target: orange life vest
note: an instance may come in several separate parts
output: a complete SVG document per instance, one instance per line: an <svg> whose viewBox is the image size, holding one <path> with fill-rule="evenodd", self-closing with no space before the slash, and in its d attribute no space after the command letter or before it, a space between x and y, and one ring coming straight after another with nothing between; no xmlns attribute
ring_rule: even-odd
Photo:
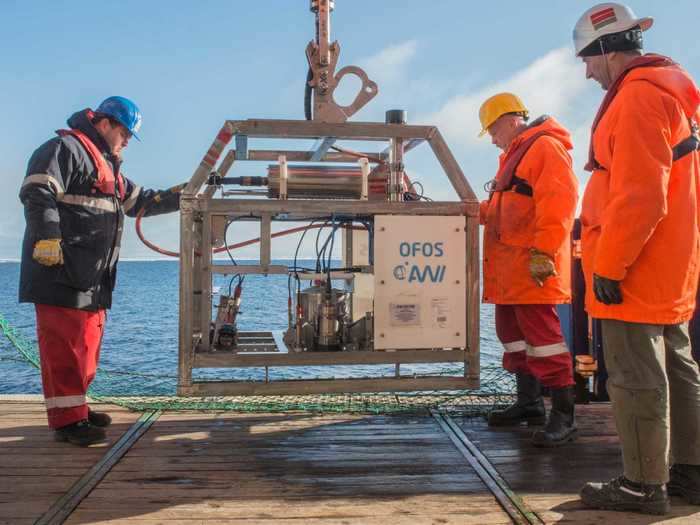
<svg viewBox="0 0 700 525"><path fill-rule="evenodd" d="M118 186L119 198L123 202L125 195L125 185L121 173L118 173L115 185L115 177L112 168L108 163L101 152L84 132L75 129L57 130L59 136L71 135L77 139L85 149L93 163L97 171L97 179L94 187L104 194L110 195L114 195Z"/></svg>

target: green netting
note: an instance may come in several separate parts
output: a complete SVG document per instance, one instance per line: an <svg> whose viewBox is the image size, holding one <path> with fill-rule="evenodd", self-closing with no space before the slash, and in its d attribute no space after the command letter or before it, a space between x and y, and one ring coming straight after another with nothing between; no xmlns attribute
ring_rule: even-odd
<svg viewBox="0 0 700 525"><path fill-rule="evenodd" d="M448 391L429 391L402 393L325 394L283 396L191 397L163 396L131 396L123 391L124 377L146 378L154 382L176 379L176 375L143 373L139 371L98 369L99 382L94 382L89 392L90 397L96 400L115 404L134 410L226 410L254 412L287 412L291 411L371 413L375 414L423 411L432 408L459 413L466 416L484 415L494 407L513 402L514 383L511 374L496 366L481 367L481 385L480 389ZM17 353L13 355L0 355L1 360L23 361L39 369L40 363L36 345L22 335L0 314L0 329ZM441 375L459 375L463 369L442 369Z"/></svg>

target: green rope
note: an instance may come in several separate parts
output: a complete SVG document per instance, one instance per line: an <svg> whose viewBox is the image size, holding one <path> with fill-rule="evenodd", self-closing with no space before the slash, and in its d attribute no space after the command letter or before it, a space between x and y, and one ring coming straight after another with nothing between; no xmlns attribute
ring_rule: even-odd
<svg viewBox="0 0 700 525"><path fill-rule="evenodd" d="M292 411L384 414L422 412L432 408L459 413L466 416L479 416L487 413L495 406L503 405L512 401L514 387L512 377L498 366L481 367L481 389L474 390L363 394L332 394L285 396L192 397L115 395L116 385L126 377L145 378L164 381L177 379L177 375L161 374L150 374L133 371L98 369L99 375L105 379L93 384L89 391L90 397L98 401L115 404L135 411L156 410L211 410L253 412L288 412ZM0 360L24 361L39 369L40 365L39 355L35 344L23 336L0 314L0 330L21 357L0 356ZM440 370L439 375L452 375L464 373L461 367ZM106 381L108 387L104 391L99 385ZM109 381L110 377L118 377L119 381Z"/></svg>

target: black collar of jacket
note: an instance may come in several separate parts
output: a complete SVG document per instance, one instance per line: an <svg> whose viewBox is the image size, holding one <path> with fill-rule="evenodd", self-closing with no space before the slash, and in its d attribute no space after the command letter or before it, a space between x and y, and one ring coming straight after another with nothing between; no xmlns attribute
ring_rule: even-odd
<svg viewBox="0 0 700 525"><path fill-rule="evenodd" d="M527 129L531 129L533 128L541 125L550 118L549 116L545 114L532 121L527 127Z"/></svg>
<svg viewBox="0 0 700 525"><path fill-rule="evenodd" d="M84 109L86 110L79 111L70 116L67 121L68 126L72 129L75 129L84 133L106 157L112 160L112 154L109 146L93 125L89 118L88 114L93 112L89 109Z"/></svg>

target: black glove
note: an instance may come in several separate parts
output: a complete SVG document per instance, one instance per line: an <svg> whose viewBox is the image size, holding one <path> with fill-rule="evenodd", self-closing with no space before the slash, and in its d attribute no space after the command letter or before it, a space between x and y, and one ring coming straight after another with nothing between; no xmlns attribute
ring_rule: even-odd
<svg viewBox="0 0 700 525"><path fill-rule="evenodd" d="M593 289L596 299L602 303L607 305L614 304L618 304L622 303L622 294L620 288L620 281L610 279L594 274L593 277Z"/></svg>

